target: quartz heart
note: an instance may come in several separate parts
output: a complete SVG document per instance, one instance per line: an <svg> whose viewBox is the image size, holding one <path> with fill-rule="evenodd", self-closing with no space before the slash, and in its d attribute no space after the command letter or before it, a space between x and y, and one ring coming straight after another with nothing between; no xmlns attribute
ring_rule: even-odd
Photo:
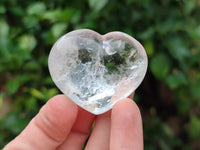
<svg viewBox="0 0 200 150"><path fill-rule="evenodd" d="M111 32L104 35L101 35L94 31L87 29L80 29L68 33L61 37L53 46L50 53L48 61L49 69L52 78L54 82L61 91L79 106L88 111L94 114L101 114L111 109L115 103L122 99L127 97L137 88L144 78L147 68L147 56L143 47L139 42L127 34L120 32Z"/></svg>

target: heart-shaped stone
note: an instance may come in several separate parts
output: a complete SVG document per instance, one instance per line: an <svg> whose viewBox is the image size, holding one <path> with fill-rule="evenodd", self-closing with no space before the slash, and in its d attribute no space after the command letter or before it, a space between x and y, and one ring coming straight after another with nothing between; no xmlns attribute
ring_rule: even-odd
<svg viewBox="0 0 200 150"><path fill-rule="evenodd" d="M115 103L122 99L127 97L137 88L144 78L147 68L147 56L143 47L139 42L127 34L120 32L111 32L104 35L101 35L94 31L87 29L80 29L68 33L61 37L53 46L50 53L48 63L51 76L58 88L67 96L78 105L84 109L94 114L101 114L111 109Z"/></svg>

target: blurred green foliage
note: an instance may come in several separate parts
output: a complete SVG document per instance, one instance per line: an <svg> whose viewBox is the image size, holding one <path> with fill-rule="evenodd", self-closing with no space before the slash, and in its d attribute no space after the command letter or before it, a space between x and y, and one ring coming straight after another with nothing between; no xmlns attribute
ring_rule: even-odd
<svg viewBox="0 0 200 150"><path fill-rule="evenodd" d="M0 3L0 148L17 135L27 124L45 102L53 96L59 93L51 79L48 70L47 61L49 52L53 43L62 35L69 31L81 28L90 28L102 34L115 30L125 32L139 40L144 46L149 57L149 69L143 83L137 91L135 97L138 104L141 109L144 125L144 138L145 150L152 150L157 149L161 150L182 149L180 150L200 149L200 42L200 0L194 0L105 0L75 0L71 1L57 0L53 1L47 0L40 1L34 0L22 1L24 0L1 0Z"/></svg>

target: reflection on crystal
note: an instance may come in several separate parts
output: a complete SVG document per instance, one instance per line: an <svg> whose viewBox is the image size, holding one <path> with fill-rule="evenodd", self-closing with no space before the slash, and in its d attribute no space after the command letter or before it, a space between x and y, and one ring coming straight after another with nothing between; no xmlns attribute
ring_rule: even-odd
<svg viewBox="0 0 200 150"><path fill-rule="evenodd" d="M147 56L141 44L127 34L120 32L111 32L103 36L91 30L85 29L73 31L61 37L54 45L50 53L48 62L50 73L54 82L62 92L78 105L95 114L100 114L105 112L112 108L113 105L118 101L130 95L139 85L143 79L147 68Z"/></svg>

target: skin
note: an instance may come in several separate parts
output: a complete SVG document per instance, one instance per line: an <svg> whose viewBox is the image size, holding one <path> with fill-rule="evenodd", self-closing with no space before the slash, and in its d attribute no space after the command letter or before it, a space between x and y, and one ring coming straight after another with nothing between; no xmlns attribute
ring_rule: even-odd
<svg viewBox="0 0 200 150"><path fill-rule="evenodd" d="M105 113L97 116L90 113L84 110L69 100L66 96L62 95L58 95L50 99L41 109L37 115L33 118L25 129L12 141L5 146L3 150L82 150L82 147L90 134L85 150L143 150L143 140L142 121L140 111L138 107L133 100L129 99L133 97L133 93L129 98L124 99L115 104L112 110ZM95 119L95 124L91 133L91 127Z"/></svg>

